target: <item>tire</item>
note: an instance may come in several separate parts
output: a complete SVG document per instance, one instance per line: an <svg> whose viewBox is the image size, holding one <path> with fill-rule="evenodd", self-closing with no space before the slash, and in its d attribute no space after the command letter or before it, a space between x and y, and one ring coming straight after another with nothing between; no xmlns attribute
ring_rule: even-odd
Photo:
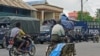
<svg viewBox="0 0 100 56"><path fill-rule="evenodd" d="M75 56L76 55L74 49L70 48L71 52L70 53L66 53L64 56ZM53 49L52 47L48 46L46 53L46 56L49 56L51 52ZM69 51L69 48L65 49ZM62 54L60 55L63 56ZM67 45L66 44L66 46L67 46ZM74 46L73 45L73 47L74 47Z"/></svg>
<svg viewBox="0 0 100 56"><path fill-rule="evenodd" d="M2 45L2 48L6 48L7 47L6 43L6 39L4 37L3 40L1 47Z"/></svg>
<svg viewBox="0 0 100 56"><path fill-rule="evenodd" d="M45 41L40 41L40 44L43 44L44 42Z"/></svg>
<svg viewBox="0 0 100 56"><path fill-rule="evenodd" d="M13 47L9 49L9 56L18 56L18 55L15 51L16 48Z"/></svg>
<svg viewBox="0 0 100 56"><path fill-rule="evenodd" d="M1 47L4 48L5 48L2 43Z"/></svg>
<svg viewBox="0 0 100 56"><path fill-rule="evenodd" d="M9 51L9 56L13 56L14 53L12 52L14 51L13 48L10 48Z"/></svg>
<svg viewBox="0 0 100 56"><path fill-rule="evenodd" d="M28 53L24 53L20 52L23 54L17 54L16 52L16 48L14 47L9 49L9 56L20 56L18 55L25 56L34 56L36 51L36 49L34 45L31 50L32 51Z"/></svg>
<svg viewBox="0 0 100 56"><path fill-rule="evenodd" d="M96 37L96 42L99 43L99 37Z"/></svg>
<svg viewBox="0 0 100 56"><path fill-rule="evenodd" d="M50 47L52 46L50 45L47 47L46 54L44 55L49 56L54 47Z"/></svg>
<svg viewBox="0 0 100 56"><path fill-rule="evenodd" d="M33 45L29 53L30 56L35 56L36 51L36 47L34 46Z"/></svg>
<svg viewBox="0 0 100 56"><path fill-rule="evenodd" d="M50 52L51 52L50 47L47 47L46 56L49 56Z"/></svg>

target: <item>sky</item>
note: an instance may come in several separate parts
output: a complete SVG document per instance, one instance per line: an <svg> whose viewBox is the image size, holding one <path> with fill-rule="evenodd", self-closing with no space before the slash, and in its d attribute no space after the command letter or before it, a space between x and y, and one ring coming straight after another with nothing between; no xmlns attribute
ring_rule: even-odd
<svg viewBox="0 0 100 56"><path fill-rule="evenodd" d="M82 0L47 0L48 3L52 5L58 6L64 8L64 12L77 11L81 10L81 2L80 1ZM91 16L95 16L96 10L98 8L100 8L100 0L83 0L83 4L84 8L83 6L84 9L82 10L90 12ZM26 2L31 1L46 1L44 0L22 0Z"/></svg>

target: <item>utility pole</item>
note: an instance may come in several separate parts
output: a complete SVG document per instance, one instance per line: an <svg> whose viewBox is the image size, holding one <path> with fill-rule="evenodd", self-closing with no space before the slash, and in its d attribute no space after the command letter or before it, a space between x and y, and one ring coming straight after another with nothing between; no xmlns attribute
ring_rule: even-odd
<svg viewBox="0 0 100 56"><path fill-rule="evenodd" d="M47 4L48 4L47 0L44 0L46 5Z"/></svg>
<svg viewBox="0 0 100 56"><path fill-rule="evenodd" d="M81 0L81 20L83 20L83 0Z"/></svg>

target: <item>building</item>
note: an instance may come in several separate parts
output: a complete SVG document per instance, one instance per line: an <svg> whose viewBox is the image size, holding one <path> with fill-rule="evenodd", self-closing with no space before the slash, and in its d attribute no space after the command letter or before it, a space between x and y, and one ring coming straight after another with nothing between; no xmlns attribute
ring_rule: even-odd
<svg viewBox="0 0 100 56"><path fill-rule="evenodd" d="M36 12L36 9L26 3L22 0L0 0L0 16L30 16L35 17L36 13L35 15Z"/></svg>
<svg viewBox="0 0 100 56"><path fill-rule="evenodd" d="M58 20L60 16L60 15L63 11L63 8L52 5L48 4L47 2L39 1L38 2L36 1L34 2L29 2L29 5L30 3L33 7L34 8L38 9L37 10L37 18L40 19L41 23L45 20L52 19Z"/></svg>

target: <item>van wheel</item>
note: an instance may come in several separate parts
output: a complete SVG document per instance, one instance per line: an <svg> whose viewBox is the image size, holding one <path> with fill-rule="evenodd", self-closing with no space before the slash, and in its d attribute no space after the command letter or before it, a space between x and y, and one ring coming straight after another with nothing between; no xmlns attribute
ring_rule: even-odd
<svg viewBox="0 0 100 56"><path fill-rule="evenodd" d="M4 38L1 46L3 47L1 48L6 48L7 47L6 44L6 39Z"/></svg>
<svg viewBox="0 0 100 56"><path fill-rule="evenodd" d="M5 48L3 44L0 46L3 48Z"/></svg>
<svg viewBox="0 0 100 56"><path fill-rule="evenodd" d="M43 44L44 42L45 41L40 41L40 44Z"/></svg>

